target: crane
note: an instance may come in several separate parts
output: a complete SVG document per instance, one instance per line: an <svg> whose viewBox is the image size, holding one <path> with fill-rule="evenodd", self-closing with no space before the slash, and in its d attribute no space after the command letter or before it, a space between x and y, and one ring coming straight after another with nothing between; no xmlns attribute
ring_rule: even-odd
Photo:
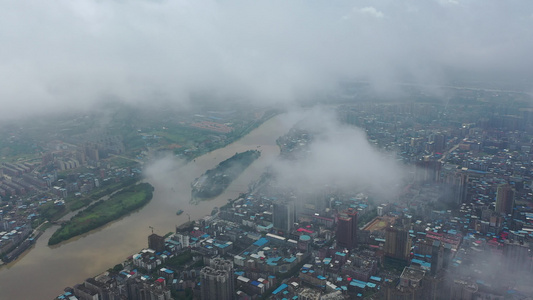
<svg viewBox="0 0 533 300"><path fill-rule="evenodd" d="M151 226L148 227L151 228L152 234L154 233L154 228Z"/></svg>

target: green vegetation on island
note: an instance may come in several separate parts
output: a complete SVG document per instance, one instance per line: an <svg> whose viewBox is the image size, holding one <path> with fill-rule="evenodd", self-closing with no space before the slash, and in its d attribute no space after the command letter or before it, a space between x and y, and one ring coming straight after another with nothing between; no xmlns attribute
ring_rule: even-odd
<svg viewBox="0 0 533 300"><path fill-rule="evenodd" d="M101 200L89 206L85 210L81 211L70 220L61 226L50 238L48 244L54 245L102 226L123 216L135 210L140 208L146 204L152 199L152 194L154 189L149 183L142 183L124 189L113 195L110 199L105 201Z"/></svg>
<svg viewBox="0 0 533 300"><path fill-rule="evenodd" d="M260 157L260 151L256 150L249 150L241 153L237 153L228 159L221 162L213 169L208 170L191 184L193 198L211 198L217 196L223 192L229 185L236 178L256 159Z"/></svg>
<svg viewBox="0 0 533 300"><path fill-rule="evenodd" d="M104 182L101 187L93 191L86 195L76 196L77 195L70 196L65 199L69 211L74 211L82 208L103 197L108 196L117 191L123 188L130 186L135 185L139 179L133 177L124 179L118 182L108 183Z"/></svg>

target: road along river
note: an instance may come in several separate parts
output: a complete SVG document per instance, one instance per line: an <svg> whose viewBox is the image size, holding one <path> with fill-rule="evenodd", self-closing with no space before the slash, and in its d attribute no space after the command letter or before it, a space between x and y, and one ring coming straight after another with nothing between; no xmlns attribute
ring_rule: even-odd
<svg viewBox="0 0 533 300"><path fill-rule="evenodd" d="M151 231L150 226L154 228L155 233L162 235L175 230L175 226L187 222L189 216L193 221L209 214L214 207L224 205L228 199L236 198L240 193L246 191L250 182L257 180L267 165L278 156L279 150L276 144L276 139L287 132L292 125L287 114L281 114L269 120L239 140L225 147L206 154L187 164L181 164L170 158L160 160L147 167L146 181L150 182L155 188L153 199L142 209L94 231L55 246L49 247L47 242L56 227L49 228L39 239L31 250L22 255L15 261L0 268L0 299L52 299L61 293L63 288L82 282L89 277L94 276L123 261L129 256L147 246L147 238ZM202 201L197 205L190 204L191 192L190 184L194 179L236 153L251 149L261 150L261 156L229 186L227 190L219 196L209 201ZM179 216L175 215L178 208L185 211Z"/></svg>

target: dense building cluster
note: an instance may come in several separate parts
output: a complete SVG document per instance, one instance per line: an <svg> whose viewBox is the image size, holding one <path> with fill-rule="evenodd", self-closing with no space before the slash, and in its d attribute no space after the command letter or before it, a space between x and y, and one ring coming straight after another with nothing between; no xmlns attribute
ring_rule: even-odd
<svg viewBox="0 0 533 300"><path fill-rule="evenodd" d="M68 205L102 188L115 184L133 181L141 176L141 169L133 167L120 168L107 163L101 165L98 160L98 167L91 166L84 160L80 166L77 160L68 175L60 175L61 170L66 170L59 165L64 164L64 152L57 152L52 156L48 153L43 154L42 162L3 163L0 168L0 256L4 262L9 262L16 258L31 245L42 232L36 229L47 220L54 219L69 211ZM73 211L80 207L72 206Z"/></svg>
<svg viewBox="0 0 533 300"><path fill-rule="evenodd" d="M84 288L100 298L87 298L74 287L58 298L67 299L70 294L81 299L169 299L173 297L187 297L199 299L345 299L528 299L533 292L528 282L533 272L532 242L533 234L533 217L531 185L531 120L522 115L518 116L479 115L479 120L469 117L468 122L460 121L465 112L453 114L454 107L439 113L438 107L425 104L362 104L342 109L341 120L366 128L369 140L387 150L394 150L400 161L416 166L401 192L388 202L375 203L370 195L357 191L341 190L333 186L325 186L320 193L310 193L276 187L271 177L266 175L247 192L229 203L213 215L176 229L176 233L166 238L153 234L149 238L149 247L123 263L122 270L111 270L99 276L112 279L107 286L115 298L86 282ZM278 140L282 157L290 159L304 158L315 135L303 129L294 129ZM120 288L116 278L129 274ZM174 263L178 257L187 257L179 264ZM132 284L140 290L126 288Z"/></svg>
<svg viewBox="0 0 533 300"><path fill-rule="evenodd" d="M364 128L370 142L394 155L411 170L404 186L390 199L375 201L376 197L367 191L342 189L329 185L315 193L276 186L275 175L266 174L245 193L222 207L212 215L180 227L169 237L149 236L149 247L125 261L120 267L100 275L111 279L107 287L115 293L113 297L86 283L84 287L98 297L89 299L164 299L185 297L191 299L441 299L530 299L533 294L530 283L533 270L533 210L532 175L533 116L530 111L514 104L478 105L478 99L500 99L489 92L462 90L462 104L396 103L364 103L341 107L338 115L343 122ZM299 159L309 154L315 133L296 127L277 141L284 159ZM74 288L70 288L58 299L88 299ZM127 287L129 281L142 281L143 294ZM120 289L117 279L125 274L130 275Z"/></svg>

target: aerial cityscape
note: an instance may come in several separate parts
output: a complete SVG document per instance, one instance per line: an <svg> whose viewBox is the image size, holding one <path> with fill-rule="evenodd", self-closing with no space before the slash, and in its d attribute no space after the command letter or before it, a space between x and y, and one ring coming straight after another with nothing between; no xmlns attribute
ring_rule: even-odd
<svg viewBox="0 0 533 300"><path fill-rule="evenodd" d="M6 2L0 12L0 40L7 46L0 50L0 206L0 299L123 300L217 299L344 300L350 299L519 300L533 299L533 58L533 3L518 1L512 6L495 1L431 0L421 3L393 0L330 3L265 1L250 3L242 1L92 1L44 3L34 0L28 5Z"/></svg>

